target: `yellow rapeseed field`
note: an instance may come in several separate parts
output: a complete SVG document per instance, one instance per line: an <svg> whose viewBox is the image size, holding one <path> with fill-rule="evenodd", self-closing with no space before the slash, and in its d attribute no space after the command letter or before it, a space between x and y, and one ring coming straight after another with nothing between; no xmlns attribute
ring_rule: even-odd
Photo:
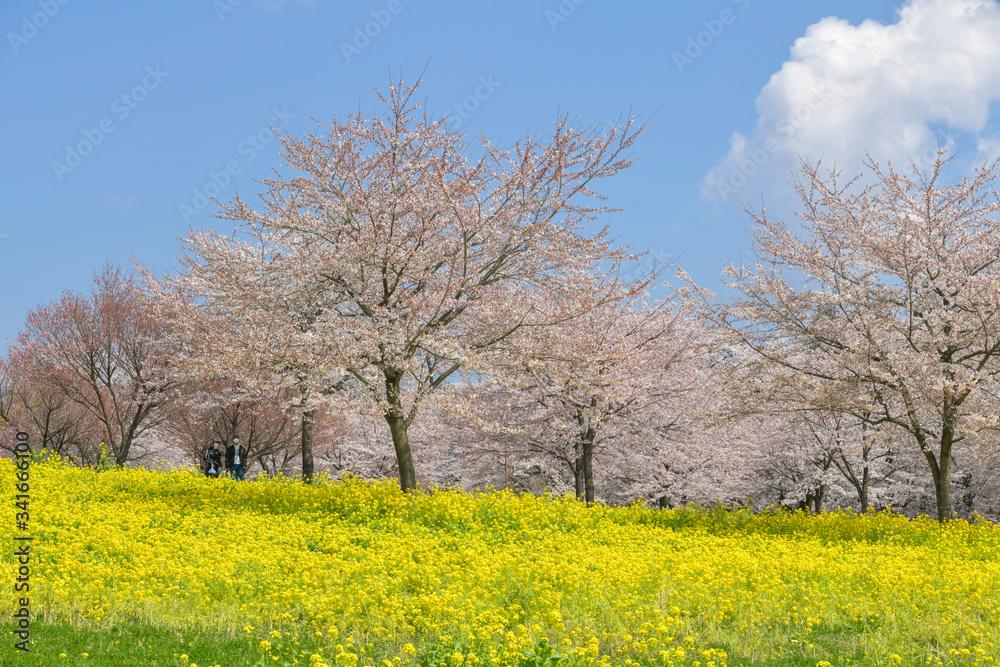
<svg viewBox="0 0 1000 667"><path fill-rule="evenodd" d="M39 620L96 626L125 622L177 628L233 629L275 664L330 665L554 665L619 665L688 665L703 667L758 663L798 665L994 665L1000 646L1000 529L988 522L939 524L882 514L756 515L741 511L588 507L571 499L443 490L403 495L393 482L319 481L313 488L291 479L244 482L206 479L195 471L81 470L51 462L32 465L33 606ZM12 545L14 514L0 516L4 545ZM0 468L6 488L13 488L14 467L5 459ZM16 597L8 585L2 610L8 619ZM10 582L15 562L5 546L3 564Z"/></svg>

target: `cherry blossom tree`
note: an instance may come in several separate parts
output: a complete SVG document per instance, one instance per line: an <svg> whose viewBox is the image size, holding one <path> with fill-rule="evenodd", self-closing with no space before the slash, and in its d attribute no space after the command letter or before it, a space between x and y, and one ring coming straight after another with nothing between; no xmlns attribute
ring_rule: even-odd
<svg viewBox="0 0 1000 667"><path fill-rule="evenodd" d="M251 242L226 238L210 232L190 232L185 254L180 261L185 270L180 276L162 279L141 268L146 288L154 298L160 315L169 325L174 348L172 378L197 385L230 387L225 393L235 400L232 387L238 387L241 398L253 401L277 401L279 407L297 414L302 478L310 484L314 473L314 443L317 413L325 406L344 404L344 373L336 347L316 335L315 325L325 305L323 293L305 285L301 268L283 260L281 253Z"/></svg>
<svg viewBox="0 0 1000 667"><path fill-rule="evenodd" d="M995 522L1000 521L1000 449L997 445L995 434L991 433L964 450L956 459L957 510L962 516L971 517L975 512Z"/></svg>
<svg viewBox="0 0 1000 667"><path fill-rule="evenodd" d="M744 347L719 349L724 362L715 366L713 388L726 398L723 409L715 409L715 420L738 426L740 421L750 421L749 456L744 455L740 464L749 468L763 485L751 486L748 493L760 500L766 497L779 504L795 504L818 513L824 501L844 501L852 488L857 499L849 501L862 512L866 511L877 487L890 482L893 475L907 474L909 461L898 455L900 432L890 426L878 427L847 414L810 405L807 396L795 394L792 387L783 381L788 377L784 367L761 360L751 349ZM794 358L796 363L804 363L804 359Z"/></svg>
<svg viewBox="0 0 1000 667"><path fill-rule="evenodd" d="M856 495L856 506L859 512L866 512L882 486L892 482L894 477L909 474L906 459L898 454L901 447L897 440L902 435L897 429L872 427L865 419L858 419L839 413L820 412L816 413L806 412L802 423L808 434L820 449L829 452L832 465Z"/></svg>
<svg viewBox="0 0 1000 667"><path fill-rule="evenodd" d="M839 502L847 499L847 483L835 464L846 448L845 439L853 435L844 425L845 419L818 413L787 413L778 412L762 416L756 421L761 427L753 454L745 463L752 472L756 483L750 493L757 501L791 507L818 514L822 511L824 503Z"/></svg>
<svg viewBox="0 0 1000 667"><path fill-rule="evenodd" d="M408 432L423 405L462 369L488 373L497 345L527 330L570 318L617 294L616 265L633 257L606 238L605 232L585 233L594 216L608 210L592 186L632 164L627 153L641 130L630 120L610 132L563 117L550 134L528 136L504 150L485 138L471 146L465 135L449 130L445 119L429 119L414 100L419 81L413 86L394 85L381 97L386 113L369 119L357 114L300 138L278 133L285 170L264 181L263 208L255 211L240 196L221 206L221 217L238 222L241 238L227 238L208 232L191 232L185 241L184 273L163 285L188 295L204 316L186 310L191 331L211 332L201 349L217 361L220 372L284 373L293 375L308 400L346 376L390 430L402 489L414 489L417 479ZM540 312L534 305L546 298L578 308L572 312ZM466 157L476 147L479 157Z"/></svg>
<svg viewBox="0 0 1000 667"><path fill-rule="evenodd" d="M491 380L480 379L456 386L456 397L433 435L437 448L446 448L456 462L456 478L476 488L488 485L512 486L537 493L546 487L556 493L569 492L586 501L625 502L650 495L654 500L663 495L656 470L684 438L684 431L698 419L685 397L696 382L692 370L697 344L679 311L667 300L646 300L643 288L631 298L603 306L567 323L544 328L528 338L532 354L510 351L513 361Z"/></svg>
<svg viewBox="0 0 1000 667"><path fill-rule="evenodd" d="M460 484L468 488L514 489L538 494L547 489L555 493L573 491L572 474L568 485L563 483L569 465L576 465L572 455L573 443L554 439L566 435L552 426L555 416L550 406L543 404L540 394L523 385L515 387L488 378L470 379L448 387L454 394L446 409L432 407L415 429L414 442L427 443L437 482L447 484Z"/></svg>
<svg viewBox="0 0 1000 667"><path fill-rule="evenodd" d="M319 465L335 476L347 474L355 475L368 479L380 479L398 476L398 468L396 459L392 450L385 447L385 441L391 437L384 419L366 412L351 412L337 411L331 440L332 446L326 448L318 458ZM331 423L320 420L320 424Z"/></svg>
<svg viewBox="0 0 1000 667"><path fill-rule="evenodd" d="M1000 204L995 185L997 163L988 163L955 185L942 184L942 173L949 160L941 153L929 172L885 170L869 158L870 183L857 178L844 182L839 172L822 173L819 165L805 165L797 189L803 202L801 235L761 211L753 216L755 262L729 265L723 281L740 296L731 302L716 302L703 292L693 291L704 316L719 336L753 350L759 361L778 369L762 391L776 401L839 412L878 428L897 429L922 456L932 479L938 520L952 517L951 468L956 451L985 430L998 426L994 399L1000 379L996 353L1000 350L1000 284L996 272L1000 234Z"/></svg>
<svg viewBox="0 0 1000 667"><path fill-rule="evenodd" d="M36 376L32 365L16 354L0 362L0 418L13 429L30 433L33 448L50 451L81 465L94 465L100 457L101 427L94 417L60 390L46 383L43 377ZM13 450L13 440L6 440L2 446L6 449Z"/></svg>
<svg viewBox="0 0 1000 667"><path fill-rule="evenodd" d="M16 378L10 371L7 363L0 363L0 435L3 439L3 443L0 443L0 449L13 453L13 439L19 429L15 423L18 417L18 410L15 404L14 385Z"/></svg>
<svg viewBox="0 0 1000 667"><path fill-rule="evenodd" d="M41 307L28 314L24 327L10 347L10 356L18 358L21 369L28 369L36 391L43 392L50 404L67 398L99 424L101 438L118 466L129 460L134 441L164 421L174 383L166 375L165 351L158 347L166 331L163 323L155 316L146 297L131 278L125 275L120 268L107 265L95 277L95 286L90 296L67 291L59 301Z"/></svg>
<svg viewBox="0 0 1000 667"><path fill-rule="evenodd" d="M770 435L768 415L736 410L729 382L728 366L739 363L741 357L730 349L712 349L716 342L705 336L696 322L685 319L681 332L690 337L681 350L685 353L675 361L662 378L672 390L663 394L665 400L656 402L617 428L609 440L606 455L610 482L615 488L609 496L620 502L641 498L656 506L669 507L691 503L738 505L758 496L758 475L751 465Z"/></svg>
<svg viewBox="0 0 1000 667"><path fill-rule="evenodd" d="M537 395L540 404L549 408L548 437L541 439L554 446L551 452L565 461L573 472L575 492L579 499L591 502L595 500L594 471L595 449L635 430L631 422L647 421L654 413L653 407L676 401L680 394L689 391L692 377L682 363L697 350L697 338L691 322L685 322L682 307L686 302L650 298L648 289L651 276L629 284L629 293L623 298L589 310L579 317L532 332L527 338L531 348L528 354L515 356L524 360L508 369L509 382Z"/></svg>

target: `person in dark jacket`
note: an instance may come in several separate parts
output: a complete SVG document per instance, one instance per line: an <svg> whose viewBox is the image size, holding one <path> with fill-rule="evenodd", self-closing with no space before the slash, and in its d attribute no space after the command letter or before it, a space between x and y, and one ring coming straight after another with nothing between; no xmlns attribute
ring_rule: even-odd
<svg viewBox="0 0 1000 667"><path fill-rule="evenodd" d="M217 478L221 471L223 454L220 440L216 439L207 450L204 457L205 463L205 475L212 478Z"/></svg>
<svg viewBox="0 0 1000 667"><path fill-rule="evenodd" d="M247 448L241 445L240 440L238 436L234 436L232 442L227 449L225 456L226 467L233 479L240 480L245 480L244 471L244 467L247 462Z"/></svg>

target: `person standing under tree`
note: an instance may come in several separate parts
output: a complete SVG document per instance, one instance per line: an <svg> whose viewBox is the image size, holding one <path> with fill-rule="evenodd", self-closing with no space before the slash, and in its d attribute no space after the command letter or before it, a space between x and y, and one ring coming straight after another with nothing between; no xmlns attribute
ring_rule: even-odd
<svg viewBox="0 0 1000 667"><path fill-rule="evenodd" d="M211 478L218 478L222 465L222 451L220 447L221 443L219 439L215 439L210 447L208 448L204 457L205 463L205 475Z"/></svg>
<svg viewBox="0 0 1000 667"><path fill-rule="evenodd" d="M245 480L244 471L244 467L246 463L247 449L241 445L239 436L234 436L231 443L227 449L225 454L226 466L234 480Z"/></svg>

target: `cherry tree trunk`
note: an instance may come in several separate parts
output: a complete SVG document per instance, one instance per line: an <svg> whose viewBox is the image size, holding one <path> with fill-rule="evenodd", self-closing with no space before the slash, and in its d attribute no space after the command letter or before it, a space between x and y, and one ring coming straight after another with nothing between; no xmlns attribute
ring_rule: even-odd
<svg viewBox="0 0 1000 667"><path fill-rule="evenodd" d="M936 498L938 518L939 522L945 522L951 518L950 483L950 459L942 457L939 476L935 481Z"/></svg>
<svg viewBox="0 0 1000 667"><path fill-rule="evenodd" d="M927 445L927 441L921 439L920 444L931 471L935 489L937 516L939 522L945 522L952 518L951 503L950 497L951 493L950 467L951 463L951 452L954 436L953 417L954 407L946 400L940 440L940 448L938 457Z"/></svg>
<svg viewBox="0 0 1000 667"><path fill-rule="evenodd" d="M863 470L863 474L859 491L859 496L860 512L863 514L867 512L869 505L870 467L866 464Z"/></svg>
<svg viewBox="0 0 1000 667"><path fill-rule="evenodd" d="M589 504L594 502L595 491L593 475L593 454L595 434L593 427L591 425L585 433L582 444L582 450L583 472L585 492L585 501Z"/></svg>
<svg viewBox="0 0 1000 667"><path fill-rule="evenodd" d="M123 438L123 441L120 446L115 447L113 442L106 443L108 446L108 454L113 456L115 464L118 468L123 468L128 459L131 445L131 442Z"/></svg>
<svg viewBox="0 0 1000 667"><path fill-rule="evenodd" d="M400 487L405 493L413 490L417 487L413 458L408 436L408 425L403 415L401 400L401 373L393 373L385 372L386 394L388 407L383 413L390 430L393 441L399 472Z"/></svg>
<svg viewBox="0 0 1000 667"><path fill-rule="evenodd" d="M938 460L937 473L934 480L935 486L938 521L943 522L952 518L951 499L951 480L950 475L951 457L950 453L953 435L952 430L947 427L943 430L940 456Z"/></svg>
<svg viewBox="0 0 1000 667"><path fill-rule="evenodd" d="M415 469L405 421L402 417L390 410L384 414L391 433L399 470L400 488L405 492L413 491L416 487Z"/></svg>
<svg viewBox="0 0 1000 667"><path fill-rule="evenodd" d="M946 436L942 434L942 444L940 458L936 457L933 451L925 450L924 454L930 466L935 489L937 515L938 521L945 522L951 518L950 483L950 445L945 447Z"/></svg>
<svg viewBox="0 0 1000 667"><path fill-rule="evenodd" d="M302 415L301 441L302 453L302 473L303 481L308 484L312 483L314 472L314 465L313 450L315 418L316 410L305 410Z"/></svg>
<svg viewBox="0 0 1000 667"><path fill-rule="evenodd" d="M576 458L574 463L575 491L576 498L581 501L585 500L585 480L584 459L583 446L582 442L578 441L575 446Z"/></svg>

